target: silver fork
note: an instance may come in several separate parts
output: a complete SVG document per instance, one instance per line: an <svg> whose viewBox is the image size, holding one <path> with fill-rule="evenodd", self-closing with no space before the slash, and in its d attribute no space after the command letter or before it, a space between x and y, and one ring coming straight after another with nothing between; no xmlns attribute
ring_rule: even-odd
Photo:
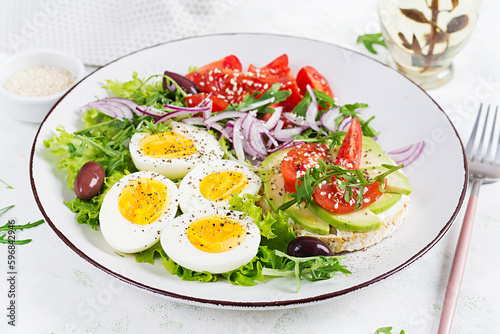
<svg viewBox="0 0 500 334"><path fill-rule="evenodd" d="M472 133L466 148L466 153L469 164L469 178L471 182L470 198L468 204L460 234L450 275L447 288L439 327L438 334L446 334L450 333L451 328L466 262L478 198L480 186L484 183L489 183L497 181L500 177L500 141L497 145L496 153L494 150L494 138L498 112L498 105L494 111L492 106L488 106L485 116L480 127L483 105L481 104L474 126ZM478 129L482 127L482 132L479 136ZM494 115L490 116L490 109ZM493 122L490 121L493 117Z"/></svg>

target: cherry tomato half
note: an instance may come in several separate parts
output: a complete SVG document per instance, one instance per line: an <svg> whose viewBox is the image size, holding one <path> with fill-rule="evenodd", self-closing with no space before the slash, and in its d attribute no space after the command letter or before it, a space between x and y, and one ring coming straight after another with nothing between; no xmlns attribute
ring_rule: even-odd
<svg viewBox="0 0 500 334"><path fill-rule="evenodd" d="M213 95L210 95L210 99L212 100L212 112L217 112L225 110L229 105L226 101ZM186 102L188 107L195 107L208 97L208 93L201 93L186 97Z"/></svg>
<svg viewBox="0 0 500 334"><path fill-rule="evenodd" d="M332 97L334 96L329 85L327 80L314 68L310 66L305 66L298 72L296 81L300 91L304 96L307 89L307 85L309 85L314 89L323 92Z"/></svg>
<svg viewBox="0 0 500 334"><path fill-rule="evenodd" d="M359 193L359 188L353 188L353 195L351 201L347 202L345 200L345 189L339 189L336 183L332 182L333 183L328 183L318 187L314 191L313 198L317 204L329 211L336 213L346 213L355 211L356 207L356 198ZM363 195L363 201L360 209L376 201L382 194L379 189L379 183L376 182L366 187L366 191Z"/></svg>
<svg viewBox="0 0 500 334"><path fill-rule="evenodd" d="M307 169L317 166L319 158L325 160L329 148L324 144L310 143L299 145L290 150L282 161L281 168L284 181L285 190L290 193L296 193L295 185L297 178L298 178L304 175Z"/></svg>

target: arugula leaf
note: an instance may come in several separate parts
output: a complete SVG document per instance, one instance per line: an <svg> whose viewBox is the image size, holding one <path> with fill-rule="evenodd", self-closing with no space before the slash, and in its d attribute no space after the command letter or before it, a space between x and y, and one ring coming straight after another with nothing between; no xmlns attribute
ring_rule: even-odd
<svg viewBox="0 0 500 334"><path fill-rule="evenodd" d="M335 182L340 190L345 190L345 201L349 202L353 196L355 187L357 190L356 205L356 209L360 208L362 204L365 191L365 187L379 181L381 185L384 184L385 177L399 169L403 168L403 164L397 166L382 164L386 171L371 179L367 180L360 169L350 170L340 166L334 165L326 165L322 159L318 159L318 166L308 169L305 174L297 179L295 184L296 192L289 195L294 199L282 204L278 209L283 211L295 204L299 205L304 203L306 208L312 200L312 196L314 189L320 185L323 181L330 181L333 177L337 177ZM299 186L299 179L301 182Z"/></svg>
<svg viewBox="0 0 500 334"><path fill-rule="evenodd" d="M340 132L332 132L324 128L324 132L319 132L309 128L305 130L305 131L298 135L293 136L295 142L312 143L319 143L324 144L330 149L335 146L337 146L341 144L344 133Z"/></svg>
<svg viewBox="0 0 500 334"><path fill-rule="evenodd" d="M374 119L374 116L367 120L363 120L360 116L361 112L356 109L365 108L369 106L364 103L355 103L353 104L347 104L339 107L339 116L335 118L335 123L337 128L344 118L349 116L358 118L364 136L375 137L379 135L379 132L374 129L369 123Z"/></svg>
<svg viewBox="0 0 500 334"><path fill-rule="evenodd" d="M361 44L362 43L367 49L367 50L373 54L377 54L377 51L372 47L375 45L380 45L386 48L387 48L384 38L381 33L377 33L375 34L366 34L358 36L357 40L357 44Z"/></svg>
<svg viewBox="0 0 500 334"><path fill-rule="evenodd" d="M9 221L4 225L0 227L0 232L5 232L11 230L22 230L32 228L40 225L46 222L42 219L41 219L33 223L29 223L22 225L11 225ZM29 243L33 240L31 239L19 240L15 240L5 239L8 234L4 234L0 236L0 244L6 244L21 245ZM1 215L9 210L15 206L11 205L0 209L0 215Z"/></svg>
<svg viewBox="0 0 500 334"><path fill-rule="evenodd" d="M296 237L291 226L288 224L289 218L287 214L282 211L274 215L269 212L264 215L262 208L255 203L261 200L260 195L243 194L241 197L237 195L233 195L229 200L230 209L243 212L253 219L261 231L262 239L261 244L273 249L277 249L285 251L288 243Z"/></svg>
<svg viewBox="0 0 500 334"><path fill-rule="evenodd" d="M315 281L329 279L333 277L336 272L341 272L347 275L351 273L345 266L340 263L342 257L328 256L300 257L294 257L286 254L276 249L273 254L274 258L272 261L272 268L264 268L263 273L264 275L273 276L295 276L297 281L296 291L298 292L301 287L301 280L305 279L309 281Z"/></svg>
<svg viewBox="0 0 500 334"><path fill-rule="evenodd" d="M312 99L308 91L306 91L304 98L296 105L292 111L292 113L296 114L298 116L305 117L307 109L307 108L312 101Z"/></svg>
<svg viewBox="0 0 500 334"><path fill-rule="evenodd" d="M175 92L163 89L162 80L148 82L153 78L159 77L162 78L167 77L163 75L154 75L144 80L139 78L137 73L134 71L132 80L125 82L106 80L106 84L102 87L109 90L118 97L121 97L134 100L140 105L150 105L162 109L165 104L172 104L182 106L186 93L181 89L176 89Z"/></svg>
<svg viewBox="0 0 500 334"><path fill-rule="evenodd" d="M11 226L10 223L6 223L6 224L0 227L0 232L2 232L10 230L22 230L32 228L40 225L44 223L45 221L42 219L39 220L33 223L29 223L22 225L17 225Z"/></svg>
<svg viewBox="0 0 500 334"><path fill-rule="evenodd" d="M1 209L0 210L0 215L1 215L14 207L16 205L12 205L5 207Z"/></svg>
<svg viewBox="0 0 500 334"><path fill-rule="evenodd" d="M325 112L333 107L337 106L334 98L331 97L327 94L318 90L313 89L314 94L318 103L319 111L317 116L318 118ZM291 112L299 116L305 117L306 115L307 108L312 101L309 91L306 91L304 98L295 107Z"/></svg>
<svg viewBox="0 0 500 334"><path fill-rule="evenodd" d="M280 83L275 83L268 89L263 93L254 93L249 96L245 96L242 102L237 105L232 104L228 107L234 110L240 110L249 106L254 103L267 100L267 99L274 98L274 100L271 104L277 103L286 100L291 94L291 92L287 90L280 90ZM263 114L264 113L273 113L275 109L268 106L270 105L265 105L257 108L257 113Z"/></svg>
<svg viewBox="0 0 500 334"><path fill-rule="evenodd" d="M4 184L5 185L7 189L14 189L14 188L1 179L0 178L0 182Z"/></svg>

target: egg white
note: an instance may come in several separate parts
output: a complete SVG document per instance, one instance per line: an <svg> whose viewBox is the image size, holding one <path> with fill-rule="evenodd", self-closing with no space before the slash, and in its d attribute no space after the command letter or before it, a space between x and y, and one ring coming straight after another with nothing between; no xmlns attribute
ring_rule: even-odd
<svg viewBox="0 0 500 334"><path fill-rule="evenodd" d="M182 178L192 169L197 165L203 162L221 159L224 153L222 148L214 136L210 134L206 131L193 126L177 122L171 122L172 132L187 137L193 141L196 148L197 152L191 155L183 157L168 159L156 158L143 154L140 145L141 140L146 137L149 133L137 133L132 136L129 144L129 148L133 162L138 170L148 170L157 172L167 177L172 180Z"/></svg>
<svg viewBox="0 0 500 334"><path fill-rule="evenodd" d="M260 177L258 176L247 167L236 162L225 160L218 160L214 161L209 161L203 164L198 165L187 174L182 180L179 186L179 204L183 213L202 210L227 209L229 208L228 200L220 201L213 201L204 197L200 190L200 182L207 176L212 173L218 172L233 171L240 172L246 176L248 183L245 188L241 191L240 195L246 193L253 194L257 194L261 187L262 182Z"/></svg>
<svg viewBox="0 0 500 334"><path fill-rule="evenodd" d="M114 184L106 194L99 213L100 228L104 238L109 245L116 250L125 253L135 253L146 249L152 246L160 237L161 232L174 218L176 214L178 205L178 190L175 184L167 178L155 172L145 171L141 171L127 175ZM120 194L124 188L130 181L139 179L140 178L150 178L162 182L167 187L168 191L169 203L166 208L164 213L155 221L149 224L144 225L134 224L121 215L118 206L118 199Z"/></svg>
<svg viewBox="0 0 500 334"><path fill-rule="evenodd" d="M172 260L183 267L195 271L202 272L204 271L216 274L228 272L248 263L254 258L257 253L261 238L260 231L258 227L250 217L244 217L244 213L231 210L217 210L213 211L194 212L183 214L175 218L162 232L160 241L163 249ZM198 249L190 242L187 236L187 230L190 225L197 220L209 215L214 215L225 216L243 225L245 230L246 236L239 246L225 252L217 253L209 253Z"/></svg>

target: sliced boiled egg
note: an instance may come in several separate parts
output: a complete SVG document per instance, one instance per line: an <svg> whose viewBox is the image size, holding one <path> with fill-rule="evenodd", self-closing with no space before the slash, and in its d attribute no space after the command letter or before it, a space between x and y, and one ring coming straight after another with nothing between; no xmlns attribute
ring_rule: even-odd
<svg viewBox="0 0 500 334"><path fill-rule="evenodd" d="M257 194L261 187L261 179L247 167L236 162L225 160L216 160L214 161L209 161L194 168L184 177L179 186L180 200L180 205L181 209L184 213L194 211L220 209L227 209L229 206L228 202L231 196L238 193L242 194L246 193L253 194Z"/></svg>
<svg viewBox="0 0 500 334"><path fill-rule="evenodd" d="M151 247L160 237L161 232L175 217L178 205L178 190L175 184L167 178L155 172L141 171L127 175L114 184L106 194L101 207L99 215L100 227L105 240L115 250L126 253L135 253Z"/></svg>
<svg viewBox="0 0 500 334"><path fill-rule="evenodd" d="M252 260L257 253L261 237L259 229L251 218L238 211L224 210L214 210L216 211L200 212L183 214L174 219L163 231L161 235L161 246L168 256L176 263L190 270L201 272L205 271L215 274L228 272L236 269Z"/></svg>
<svg viewBox="0 0 500 334"><path fill-rule="evenodd" d="M137 169L153 171L157 172L173 180L174 179L182 178L190 170L200 163L215 160L221 159L223 155L223 149L215 138L206 131L193 126L177 122L171 122L172 130L167 132L154 134L144 133L137 133L132 136L129 145L130 152L134 163Z"/></svg>

